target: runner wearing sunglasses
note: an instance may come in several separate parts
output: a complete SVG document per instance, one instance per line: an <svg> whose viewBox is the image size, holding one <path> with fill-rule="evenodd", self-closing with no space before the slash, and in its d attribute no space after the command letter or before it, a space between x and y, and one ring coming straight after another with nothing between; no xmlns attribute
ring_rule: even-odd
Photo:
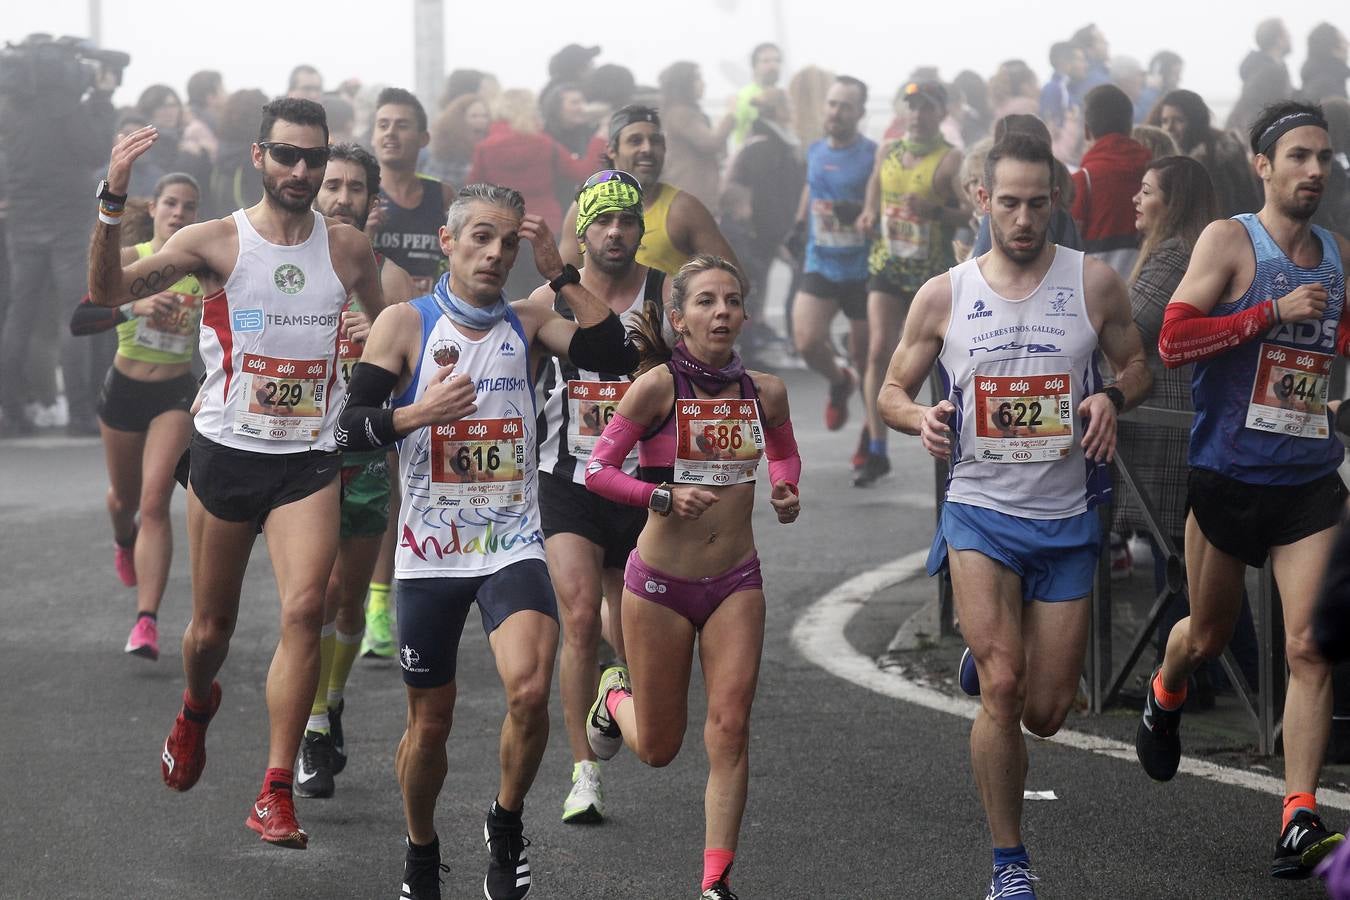
<svg viewBox="0 0 1350 900"><path fill-rule="evenodd" d="M781 378L746 370L733 348L744 321L745 282L734 264L702 254L682 267L672 286L668 318L679 338L672 351L657 331L642 334L646 371L633 382L597 443L587 466L586 486L609 500L650 510L625 571L622 610L627 666L606 668L588 719L588 737L595 756L609 760L625 742L644 764L667 766L680 750L686 728L690 670L696 640L707 693L707 720L703 731L709 764L701 900L736 900L728 885L749 784L749 710L755 693L764 634L765 601L751 520L760 457L767 456L771 503L781 524L795 523L801 510L797 487L801 467L790 422L786 390ZM637 444L641 476L629 475L627 459Z"/></svg>
<svg viewBox="0 0 1350 900"><path fill-rule="evenodd" d="M479 183L461 190L439 235L450 266L431 295L393 306L374 323L361 360L354 368L347 405L340 418L339 441L348 450L374 449L400 442L400 541L395 560L398 643L408 701L408 724L395 758L404 804L408 841L401 898L405 900L439 900L440 854L433 814L448 767L447 742L455 709L457 648L469 611L476 602L506 695L507 713L500 734L500 783L483 827L490 859L483 890L488 900L521 900L532 884L523 831L523 804L544 753L549 727L548 702L559 630L539 523L534 372L552 355L594 372L630 372L638 362L618 316L586 287L576 269L563 264L544 219L524 213L524 201L516 190ZM538 272L570 308L574 322L556 312L556 295L506 303L503 288L522 239L531 241Z"/></svg>
<svg viewBox="0 0 1350 900"><path fill-rule="evenodd" d="M92 303L114 307L159 293L189 273L196 276L204 292L200 346L206 369L191 445L187 511L194 611L182 642L186 684L181 711L162 749L161 772L168 787L184 792L194 786L205 766L205 728L220 705L221 688L214 679L224 662L237 616L242 582L256 534L263 529L275 570L281 609L280 638L266 679L270 735L267 772L246 824L269 843L303 850L309 838L295 818L292 800L293 765L316 684L324 593L336 552L338 533L338 462L334 429L345 390L336 370L341 311L352 293L374 314L385 306L369 241L349 225L326 219L311 208L328 156L324 108L309 100L286 98L267 104L251 160L263 177L264 197L257 205L226 217L182 228L155 253L122 266L117 238L133 164L159 138L155 127L141 128L115 143L100 194L99 220L90 253L89 280Z"/></svg>
<svg viewBox="0 0 1350 900"><path fill-rule="evenodd" d="M596 823L605 816L599 766L586 738L586 716L598 686L597 652L601 634L601 599L609 599L609 643L621 659L623 655L619 610L624 565L646 518L643 510L606 500L585 488L585 462L631 380L628 373L585 370L564 358L552 357L542 379L545 399L540 414L540 508L549 571L563 618L560 684L565 724L573 759L572 786L564 803L562 817L567 823ZM663 271L638 264L635 257L643 237L642 189L638 181L628 172L604 169L587 180L578 195L577 238L588 263L580 270L583 286L608 304L630 329L643 317L660 327L670 283ZM564 318L573 315L546 285L533 294L535 301L551 303ZM623 462L627 474L637 473L636 453Z"/></svg>
<svg viewBox="0 0 1350 900"><path fill-rule="evenodd" d="M634 174L643 189L644 235L637 257L638 264L661 270L672 276L695 254L705 253L736 262L734 253L707 208L693 195L659 181L666 154L666 143L657 111L648 106L630 105L618 110L611 116L607 156L614 169ZM575 229L578 206L573 202L564 221L560 244L563 260L575 265L583 261Z"/></svg>

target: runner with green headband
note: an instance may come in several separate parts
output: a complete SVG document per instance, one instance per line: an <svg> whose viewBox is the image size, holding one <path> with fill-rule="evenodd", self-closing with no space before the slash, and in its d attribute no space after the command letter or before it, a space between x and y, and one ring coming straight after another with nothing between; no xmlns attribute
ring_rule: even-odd
<svg viewBox="0 0 1350 900"><path fill-rule="evenodd" d="M625 658L619 612L624 566L647 517L642 509L615 503L589 491L585 485L586 460L628 387L629 373L592 371L555 355L541 378L544 397L538 420L540 508L547 560L562 619L560 687L565 726L572 755L571 785L561 816L569 824L598 823L605 817L599 765L586 737L586 715L598 688L598 653L602 631L620 662ZM630 333L643 317L660 329L670 281L662 270L637 263L636 254L643 237L642 187L630 173L607 169L590 177L577 196L577 238L585 253L580 283L619 316ZM572 318L572 312L544 285L531 300L552 305L564 318ZM625 471L636 474L636 454L625 461Z"/></svg>
<svg viewBox="0 0 1350 900"><path fill-rule="evenodd" d="M613 166L613 170L631 176L641 191L644 232L637 256L638 263L673 275L687 260L702 252L735 261L735 255L708 209L696 197L659 180L665 162L666 146L659 116L655 108L634 104L615 110L610 121L608 146L605 151L606 163ZM575 239L579 205L574 203L565 216L559 248L563 260L578 266L583 262L580 241Z"/></svg>

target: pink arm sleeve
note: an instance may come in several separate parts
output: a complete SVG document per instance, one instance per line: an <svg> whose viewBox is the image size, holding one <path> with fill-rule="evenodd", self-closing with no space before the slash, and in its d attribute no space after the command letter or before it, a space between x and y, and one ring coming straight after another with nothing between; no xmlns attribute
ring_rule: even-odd
<svg viewBox="0 0 1350 900"><path fill-rule="evenodd" d="M586 467L585 481L588 489L607 499L627 505L645 507L649 505L651 495L657 486L643 481L622 471L623 462L642 435L644 429L639 425L616 412L597 442Z"/></svg>
<svg viewBox="0 0 1350 900"><path fill-rule="evenodd" d="M779 425L765 430L765 449L769 464L770 480L772 484L785 483L792 489L793 493L799 493L798 487L801 471L801 462L791 422L789 418Z"/></svg>

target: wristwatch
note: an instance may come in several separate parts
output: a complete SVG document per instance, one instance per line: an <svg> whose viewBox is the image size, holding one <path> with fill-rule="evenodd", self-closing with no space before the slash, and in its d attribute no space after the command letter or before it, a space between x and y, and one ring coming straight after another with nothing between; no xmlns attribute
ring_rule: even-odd
<svg viewBox="0 0 1350 900"><path fill-rule="evenodd" d="M127 202L128 196L124 194L119 195L112 192L109 188L109 183L106 178L99 182L96 198L114 207L123 206Z"/></svg>
<svg viewBox="0 0 1350 900"><path fill-rule="evenodd" d="M1122 412L1125 405L1125 398L1123 392L1114 386L1108 386L1099 391L1110 399L1117 413Z"/></svg>
<svg viewBox="0 0 1350 900"><path fill-rule="evenodd" d="M669 515L672 509L673 494L670 488L666 483L656 488L650 496L648 506L650 510L664 516Z"/></svg>
<svg viewBox="0 0 1350 900"><path fill-rule="evenodd" d="M564 266L563 272L549 282L549 287L556 293L560 292L567 285L580 283L581 277L579 270L569 263Z"/></svg>

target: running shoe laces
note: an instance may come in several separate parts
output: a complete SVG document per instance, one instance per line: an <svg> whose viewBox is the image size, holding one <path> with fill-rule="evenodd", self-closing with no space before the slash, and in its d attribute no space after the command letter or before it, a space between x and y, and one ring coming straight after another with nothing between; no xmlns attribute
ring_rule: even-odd
<svg viewBox="0 0 1350 900"><path fill-rule="evenodd" d="M1026 861L1016 861L995 868L986 900L1004 900L1004 898L1022 898L1022 900L1035 900L1035 891L1032 883L1040 879L1030 871L1030 863Z"/></svg>
<svg viewBox="0 0 1350 900"><path fill-rule="evenodd" d="M245 823L247 827L259 834L262 841L278 846L293 849L307 849L308 835L299 825L295 816L293 800L290 791L267 789L257 798Z"/></svg>
<svg viewBox="0 0 1350 900"><path fill-rule="evenodd" d="M622 735L617 723L613 719L608 710L607 699L612 692L619 691L631 694L631 688L627 669L623 666L612 666L604 671L601 676L597 697L590 710L587 721L587 735L589 746L600 760L610 760L622 746Z"/></svg>
<svg viewBox="0 0 1350 900"><path fill-rule="evenodd" d="M563 821L570 824L595 824L603 821L603 804L598 764L593 761L583 761L574 763L573 784L564 804Z"/></svg>
<svg viewBox="0 0 1350 900"><path fill-rule="evenodd" d="M299 755L299 763L294 789L296 794L305 798L326 798L334 795L333 766L333 745L331 735L306 730L303 737Z"/></svg>
<svg viewBox="0 0 1350 900"><path fill-rule="evenodd" d="M529 893L531 886L531 875L529 863L523 852L531 843L523 834L523 826L504 826L494 823L490 812L484 826L484 839L489 851L489 863L484 882L484 892L488 900L521 900Z"/></svg>
<svg viewBox="0 0 1350 900"><path fill-rule="evenodd" d="M438 842L429 852L415 853L410 847L405 859L404 875L399 900L441 900L440 886L442 882L441 873L450 871L450 866L441 863Z"/></svg>

